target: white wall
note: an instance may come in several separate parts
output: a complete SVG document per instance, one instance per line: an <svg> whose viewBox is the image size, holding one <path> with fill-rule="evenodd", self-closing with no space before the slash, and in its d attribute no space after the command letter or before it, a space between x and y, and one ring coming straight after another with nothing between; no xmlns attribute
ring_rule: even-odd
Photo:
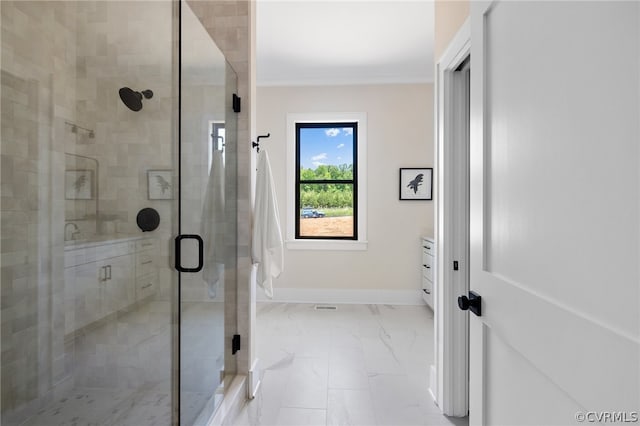
<svg viewBox="0 0 640 426"><path fill-rule="evenodd" d="M398 201L398 176L400 167L433 167L433 84L409 84L400 85L334 86L310 87L259 87L257 91L257 134L271 133L271 138L262 140L261 144L269 153L277 194L283 232L286 228L286 114L291 113L332 112L366 112L368 124L368 214L368 249L364 251L325 251L285 250L285 268L281 276L274 281L274 299L316 302L345 301L404 303L420 303L421 261L420 236L433 234L433 201Z"/></svg>
<svg viewBox="0 0 640 426"><path fill-rule="evenodd" d="M449 0L436 0L434 4L434 11L435 15L434 24L434 60L436 64L445 51L447 47L469 15L470 1L466 0L451 1Z"/></svg>

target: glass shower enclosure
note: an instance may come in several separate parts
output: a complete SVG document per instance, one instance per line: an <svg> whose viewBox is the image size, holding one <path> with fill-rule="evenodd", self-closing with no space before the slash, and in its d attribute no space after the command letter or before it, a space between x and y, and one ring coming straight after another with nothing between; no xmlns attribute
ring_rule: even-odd
<svg viewBox="0 0 640 426"><path fill-rule="evenodd" d="M2 44L0 63L1 105L0 135L1 367L0 422L4 425L141 425L204 424L214 413L224 395L224 385L236 371L228 343L237 325L224 308L236 300L236 114L231 105L237 76L186 1L156 1L0 1ZM176 247L177 235L197 234L203 242L186 238Z"/></svg>

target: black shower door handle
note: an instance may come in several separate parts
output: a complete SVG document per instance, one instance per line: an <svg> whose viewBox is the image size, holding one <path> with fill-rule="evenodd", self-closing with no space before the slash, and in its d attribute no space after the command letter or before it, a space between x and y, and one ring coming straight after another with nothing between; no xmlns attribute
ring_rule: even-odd
<svg viewBox="0 0 640 426"><path fill-rule="evenodd" d="M203 248L203 239L199 235L195 234L184 234L178 235L175 239L175 268L180 272L184 272L195 273L200 271L203 267L203 261L204 257ZM193 268L186 268L182 266L181 257L181 242L186 239L195 239L198 243L198 262L197 267Z"/></svg>

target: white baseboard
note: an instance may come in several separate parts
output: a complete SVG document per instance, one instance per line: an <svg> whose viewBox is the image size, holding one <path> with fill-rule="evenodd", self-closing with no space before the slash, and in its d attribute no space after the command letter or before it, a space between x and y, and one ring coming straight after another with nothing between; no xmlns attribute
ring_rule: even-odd
<svg viewBox="0 0 640 426"><path fill-rule="evenodd" d="M419 289L413 290L381 290L371 289L365 290L343 289L323 289L273 288L274 295L273 299L268 299L262 290L258 288L257 295L257 301L262 302L314 303L351 304L380 304L403 305L417 305L421 306L425 304Z"/></svg>
<svg viewBox="0 0 640 426"><path fill-rule="evenodd" d="M261 374L260 369L260 361L257 357L253 363L248 375L248 389L249 393L248 398L253 399L256 395L261 383L261 379L260 378Z"/></svg>
<svg viewBox="0 0 640 426"><path fill-rule="evenodd" d="M434 402L439 408L439 402L436 395L437 391L436 387L437 385L437 379L435 365L430 365L430 382L429 391L430 395L434 401Z"/></svg>
<svg viewBox="0 0 640 426"><path fill-rule="evenodd" d="M247 377L244 375L236 375L232 380L225 392L223 400L211 418L206 421L200 416L193 425L199 426L201 425L212 426L220 426L233 424L234 420L244 405L246 400L246 393Z"/></svg>

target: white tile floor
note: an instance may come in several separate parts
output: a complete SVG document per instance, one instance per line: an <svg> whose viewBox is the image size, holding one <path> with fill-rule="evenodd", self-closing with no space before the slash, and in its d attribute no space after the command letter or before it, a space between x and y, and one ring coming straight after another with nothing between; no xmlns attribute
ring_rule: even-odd
<svg viewBox="0 0 640 426"><path fill-rule="evenodd" d="M266 303L258 305L257 322L257 354L262 366L262 383L256 398L245 405L235 422L235 426L256 425L268 426L341 425L396 425L467 425L467 419L448 418L440 414L428 393L429 367L433 361L433 312L425 306L357 305L337 305L337 310L315 310L312 304L299 304Z"/></svg>
<svg viewBox="0 0 640 426"><path fill-rule="evenodd" d="M70 346L74 369L66 384L67 390L62 390L44 407L31 413L21 426L167 426L171 423L171 352L170 303L165 301L150 301L129 312L119 314L116 318L78 336ZM223 362L223 336L224 330L222 304L211 302L184 302L182 311L183 375L181 398L181 416L183 425L192 425L216 390Z"/></svg>

